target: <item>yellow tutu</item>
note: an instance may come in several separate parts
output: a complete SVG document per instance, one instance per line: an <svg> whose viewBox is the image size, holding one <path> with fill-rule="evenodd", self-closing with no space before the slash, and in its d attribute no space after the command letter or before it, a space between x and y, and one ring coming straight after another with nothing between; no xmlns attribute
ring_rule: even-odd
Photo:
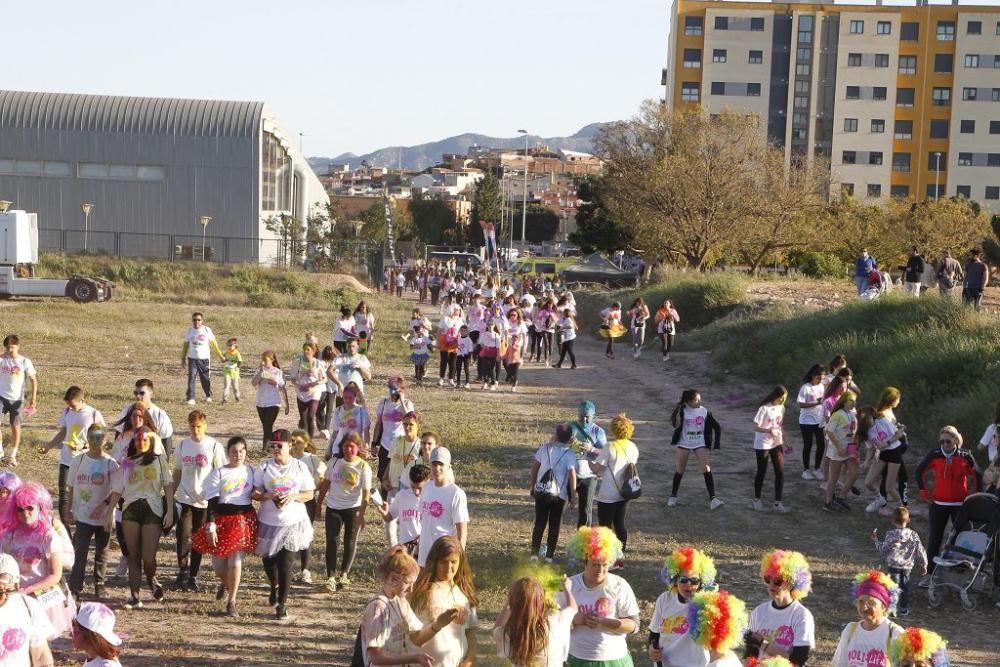
<svg viewBox="0 0 1000 667"><path fill-rule="evenodd" d="M599 329L599 333L602 337L609 338L619 338L625 335L627 328L623 325L619 323L608 326L603 326Z"/></svg>

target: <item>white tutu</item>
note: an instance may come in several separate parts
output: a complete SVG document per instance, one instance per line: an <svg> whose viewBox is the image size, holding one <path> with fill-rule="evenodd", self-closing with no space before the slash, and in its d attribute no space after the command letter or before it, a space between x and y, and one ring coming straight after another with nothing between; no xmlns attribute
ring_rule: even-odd
<svg viewBox="0 0 1000 667"><path fill-rule="evenodd" d="M300 551L310 547L314 535L313 524L306 518L299 522L288 526L276 526L260 522L258 524L258 537L256 551L257 555L264 557L273 556L282 549L290 551Z"/></svg>

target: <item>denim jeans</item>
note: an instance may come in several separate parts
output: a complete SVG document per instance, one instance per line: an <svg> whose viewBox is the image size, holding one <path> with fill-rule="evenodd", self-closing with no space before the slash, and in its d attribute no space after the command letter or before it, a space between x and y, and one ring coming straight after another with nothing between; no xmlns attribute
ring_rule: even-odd
<svg viewBox="0 0 1000 667"><path fill-rule="evenodd" d="M592 521L593 501L596 495L597 483L597 477L591 477L589 478L578 478L577 486L578 502L578 520L577 527L592 526Z"/></svg>
<svg viewBox="0 0 1000 667"><path fill-rule="evenodd" d="M904 611L909 609L910 587L910 570L889 567L888 570L888 576L899 586L900 594L898 604L898 610Z"/></svg>
<svg viewBox="0 0 1000 667"><path fill-rule="evenodd" d="M76 524L75 534L73 539L75 556L69 583L71 592L79 593L83 589L90 543L93 536L95 544L94 572L95 586L103 587L105 579L105 569L111 534L105 526L95 526L81 521Z"/></svg>
<svg viewBox="0 0 1000 667"><path fill-rule="evenodd" d="M209 371L209 359L194 359L189 357L187 360L188 364L187 400L195 400L195 379L197 375L206 397L210 398L212 395Z"/></svg>

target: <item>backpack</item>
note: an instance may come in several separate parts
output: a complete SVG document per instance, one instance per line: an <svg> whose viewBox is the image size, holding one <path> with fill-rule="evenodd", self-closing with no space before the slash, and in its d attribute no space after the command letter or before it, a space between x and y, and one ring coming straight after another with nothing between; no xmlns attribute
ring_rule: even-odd
<svg viewBox="0 0 1000 667"><path fill-rule="evenodd" d="M361 625L359 624L354 644L350 666L351 667L365 667L364 655L367 647L363 647L361 639L362 631ZM365 611L369 605L378 600L385 600L384 595L379 595L371 600L365 607Z"/></svg>
<svg viewBox="0 0 1000 667"><path fill-rule="evenodd" d="M546 453L549 463L549 468L536 483L534 487L534 498L537 500L542 500L546 502L552 502L560 498L561 485L558 481L555 476L551 458L551 451L547 448ZM566 453L565 450L556 461L557 464Z"/></svg>
<svg viewBox="0 0 1000 667"><path fill-rule="evenodd" d="M620 487L612 473L612 479L620 495L626 500L633 500L639 498L642 493L642 484L635 463L630 461L625 465L622 485Z"/></svg>

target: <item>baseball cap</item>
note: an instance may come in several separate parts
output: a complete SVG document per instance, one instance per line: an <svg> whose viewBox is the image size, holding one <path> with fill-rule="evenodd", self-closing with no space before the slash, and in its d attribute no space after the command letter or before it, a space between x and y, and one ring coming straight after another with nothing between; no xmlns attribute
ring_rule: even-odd
<svg viewBox="0 0 1000 667"><path fill-rule="evenodd" d="M96 602L86 602L81 605L76 616L76 623L100 636L114 646L122 644L122 639L114 632L115 618L114 612L104 604Z"/></svg>
<svg viewBox="0 0 1000 667"><path fill-rule="evenodd" d="M442 447L437 447L431 452L430 463L440 462L446 465L451 465L451 455L449 449Z"/></svg>
<svg viewBox="0 0 1000 667"><path fill-rule="evenodd" d="M0 575L6 574L12 578L13 583L18 583L20 580L20 572L18 564L14 557L8 554L0 554Z"/></svg>

